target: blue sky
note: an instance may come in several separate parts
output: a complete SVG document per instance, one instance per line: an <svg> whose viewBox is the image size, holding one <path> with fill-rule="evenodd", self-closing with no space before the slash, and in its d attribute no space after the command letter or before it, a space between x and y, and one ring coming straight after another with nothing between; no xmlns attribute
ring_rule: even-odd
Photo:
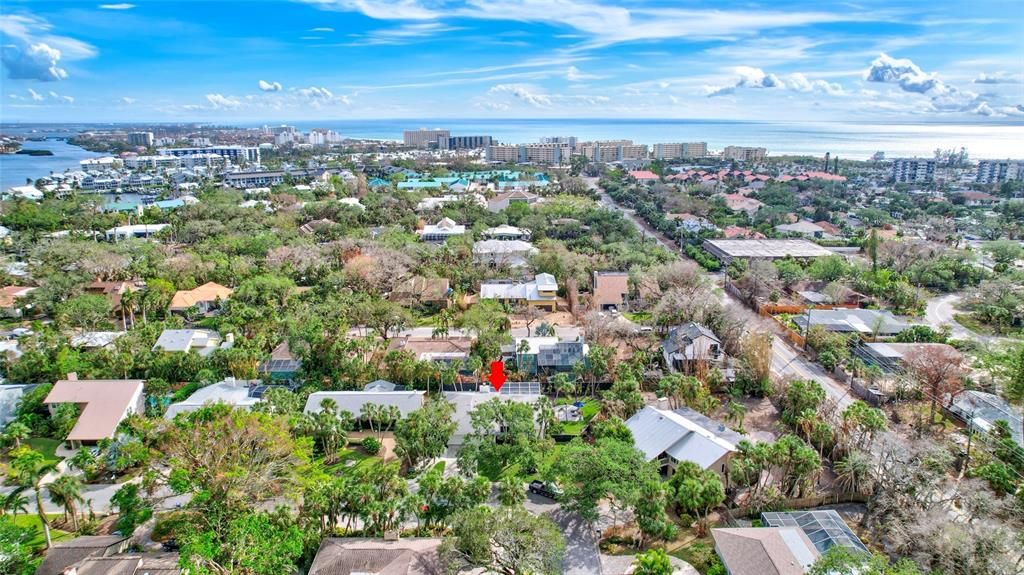
<svg viewBox="0 0 1024 575"><path fill-rule="evenodd" d="M2 64L1 121L215 121L232 122L380 118L679 118L883 122L893 121L1024 122L1024 19L1018 0L930 1L911 0L730 2L561 0L310 0L77 2L4 0L0 12Z"/></svg>

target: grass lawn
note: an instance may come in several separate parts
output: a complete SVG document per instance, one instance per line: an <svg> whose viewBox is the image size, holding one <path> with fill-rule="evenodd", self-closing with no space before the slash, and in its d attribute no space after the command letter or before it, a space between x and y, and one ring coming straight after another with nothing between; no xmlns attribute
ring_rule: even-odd
<svg viewBox="0 0 1024 575"><path fill-rule="evenodd" d="M954 320L964 327L974 332L982 335L1008 337L1011 338L1024 338L1024 330L1013 330L1003 333L996 332L992 327L975 319L972 314L964 313L954 315Z"/></svg>
<svg viewBox="0 0 1024 575"><path fill-rule="evenodd" d="M625 312L621 314L634 323L643 324L647 323L651 320L652 316L650 312Z"/></svg>
<svg viewBox="0 0 1024 575"><path fill-rule="evenodd" d="M34 450L43 454L46 464L55 464L64 459L54 453L62 442L60 440L47 438L29 438L24 442Z"/></svg>
<svg viewBox="0 0 1024 575"><path fill-rule="evenodd" d="M15 524L21 527L30 527L36 529L36 536L30 541L30 545L36 548L42 548L45 544L45 537L42 524L37 514L33 513L27 514L19 514L15 520ZM54 543L74 538L71 533L51 528L51 539ZM51 522L56 519L64 517L60 514L48 514L47 516Z"/></svg>
<svg viewBox="0 0 1024 575"><path fill-rule="evenodd" d="M714 545L713 540L709 537L704 537L670 552L670 555L687 562L703 575L709 573L717 566L721 566L721 562L714 550ZM715 571L719 573L724 573L724 569Z"/></svg>
<svg viewBox="0 0 1024 575"><path fill-rule="evenodd" d="M597 400L591 399L587 399L580 410L581 418L579 421L571 422L560 422L557 431L558 434L573 435L577 435L581 434L584 428L600 410L600 404Z"/></svg>
<svg viewBox="0 0 1024 575"><path fill-rule="evenodd" d="M359 469L371 466L382 459L376 456L369 456L361 451L354 449L343 449L339 451L337 460L330 465L323 468L329 473L338 474L348 469Z"/></svg>

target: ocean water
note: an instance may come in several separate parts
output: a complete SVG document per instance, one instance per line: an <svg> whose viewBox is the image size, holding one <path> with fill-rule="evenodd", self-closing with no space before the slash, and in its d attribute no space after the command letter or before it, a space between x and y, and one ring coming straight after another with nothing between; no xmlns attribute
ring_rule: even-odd
<svg viewBox="0 0 1024 575"><path fill-rule="evenodd" d="M972 158L1024 158L1024 122L979 125L939 123L898 124L802 123L695 120L615 120L593 119L463 120L423 119L419 120L345 120L313 122L306 121L289 123L305 131L315 127L330 128L347 137L400 140L403 130L426 128L449 129L453 135L490 135L499 141L509 143L534 142L544 136L575 136L582 140L631 139L638 143L706 141L713 151L729 145L766 147L770 155L794 154L823 156L826 152L848 159L867 159L880 150L889 157L908 156L931 156L937 148L947 149L965 147ZM271 125L290 122L266 122Z"/></svg>
<svg viewBox="0 0 1024 575"><path fill-rule="evenodd" d="M307 131L312 128L330 128L347 137L401 141L403 130L423 128L449 129L453 135L490 135L500 142L513 143L534 142L544 136L575 136L581 140L631 139L638 143L706 141L713 151L729 145L766 147L770 155L796 154L822 156L827 152L842 159L865 159L882 150L888 157L913 156L930 157L936 149L965 148L972 159L1024 159L1024 121L987 124L925 123L907 124L756 122L743 121L656 119L644 120L570 119L457 119L326 120L318 121L240 123L247 128L286 123ZM58 140L27 142L25 148L54 150L54 156L0 155L0 189L24 184L27 178L38 178L54 172L78 168L80 160L100 155ZM71 135L78 129L114 127L108 124L46 128L44 135L58 137ZM4 125L3 132L10 135L29 134L38 126Z"/></svg>
<svg viewBox="0 0 1024 575"><path fill-rule="evenodd" d="M23 149L51 150L54 156L36 156L13 154L0 154L0 190L6 190L13 186L25 185L28 178L34 180L48 175L52 172L57 173L63 172L67 169L79 169L81 160L104 155L88 151L80 147L71 145L62 140L50 139L41 141L27 141L23 143Z"/></svg>

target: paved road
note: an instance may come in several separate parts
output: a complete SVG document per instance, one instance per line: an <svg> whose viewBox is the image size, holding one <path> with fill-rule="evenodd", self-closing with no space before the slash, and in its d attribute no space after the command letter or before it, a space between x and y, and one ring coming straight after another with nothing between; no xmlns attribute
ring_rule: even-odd
<svg viewBox="0 0 1024 575"><path fill-rule="evenodd" d="M96 514L107 514L114 513L110 503L111 497L125 484L97 484L84 486L81 495L86 503L81 506L82 511L87 512L90 505ZM187 502L188 496L175 496L162 500L160 509L173 509ZM44 487L43 492L43 508L46 513L63 513L63 507L55 505L50 501L48 492ZM22 494L29 499L29 512L35 512L34 491L28 490ZM0 498L11 492L15 490L13 486L0 487Z"/></svg>
<svg viewBox="0 0 1024 575"><path fill-rule="evenodd" d="M951 327L951 336L955 339L970 339L986 344L1000 342L1020 343L1019 339L979 334L969 329L956 322L955 316L959 311L956 306L962 299L962 294L953 293L928 300L926 311L926 322L934 329L938 329L945 325Z"/></svg>
<svg viewBox="0 0 1024 575"><path fill-rule="evenodd" d="M773 340L772 373L781 378L793 377L817 381L824 387L829 396L835 400L841 409L857 398L850 396L848 386L836 379L819 365L802 356L790 343L779 336ZM685 257L674 242L652 228L647 223L619 205L608 195L598 188L596 178L586 178L588 185L593 189L598 190L601 205L617 211L641 230L645 237L652 237L673 253ZM747 325L760 325L770 331L776 332L774 324L766 322L744 303L722 289L722 300L725 305L740 314L747 321ZM718 285L724 281L724 274L708 274Z"/></svg>
<svg viewBox="0 0 1024 575"><path fill-rule="evenodd" d="M576 514L559 509L550 513L551 518L559 525L566 540L566 548L562 573L566 575L599 575L603 573L599 550L597 533L591 524Z"/></svg>

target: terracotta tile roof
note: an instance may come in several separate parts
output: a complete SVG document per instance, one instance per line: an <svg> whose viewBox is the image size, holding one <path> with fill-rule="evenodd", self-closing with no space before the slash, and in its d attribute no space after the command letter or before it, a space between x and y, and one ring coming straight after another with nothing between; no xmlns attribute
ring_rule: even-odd
<svg viewBox="0 0 1024 575"><path fill-rule="evenodd" d="M660 177L658 175L648 170L637 170L635 171L630 171L629 176L635 179L640 180L656 180Z"/></svg>
<svg viewBox="0 0 1024 575"><path fill-rule="evenodd" d="M67 437L68 440L91 441L114 437L118 425L129 411L137 408L136 402L141 396L144 380L81 380L69 379L57 381L43 402L47 404L73 403L82 406L78 420Z"/></svg>
<svg viewBox="0 0 1024 575"><path fill-rule="evenodd" d="M170 306L170 310L184 310L202 302L214 302L219 299L224 300L228 299L234 291L232 289L213 282L209 282L191 290L181 290L175 293L172 299Z"/></svg>
<svg viewBox="0 0 1024 575"><path fill-rule="evenodd" d="M36 288L32 287L14 286L7 286L0 289L0 308L11 308L15 307L17 298L23 297Z"/></svg>

